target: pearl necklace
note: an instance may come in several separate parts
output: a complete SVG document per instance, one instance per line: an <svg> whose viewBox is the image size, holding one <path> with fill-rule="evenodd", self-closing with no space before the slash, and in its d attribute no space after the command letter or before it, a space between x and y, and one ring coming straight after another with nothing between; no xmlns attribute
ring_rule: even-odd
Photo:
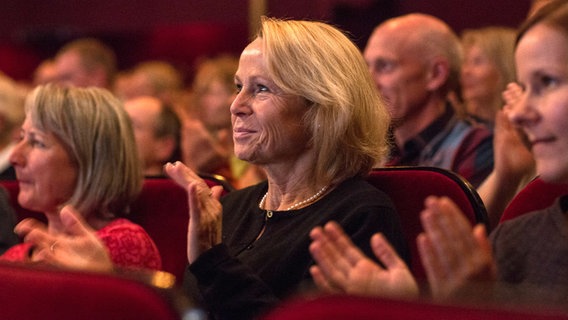
<svg viewBox="0 0 568 320"><path fill-rule="evenodd" d="M287 208L286 211L288 211L302 206L313 202L320 198L324 192L328 189L329 186L325 185L327 186L322 187L320 190L310 197L302 201L296 203ZM266 192L264 196L262 198L259 203L259 207L262 211L263 209L265 200L268 194L268 192Z"/></svg>

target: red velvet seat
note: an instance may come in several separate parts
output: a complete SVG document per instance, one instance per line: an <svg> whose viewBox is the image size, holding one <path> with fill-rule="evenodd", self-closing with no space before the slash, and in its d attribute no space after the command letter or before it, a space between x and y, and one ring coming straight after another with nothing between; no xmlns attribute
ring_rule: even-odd
<svg viewBox="0 0 568 320"><path fill-rule="evenodd" d="M344 296L328 296L311 299L289 301L263 318L263 320L342 320L346 319L369 320L428 320L432 319L439 320L562 320L568 320L568 313L559 310L545 309L517 309L517 310L493 307L458 305L448 305L436 304L423 301L411 301L364 297Z"/></svg>
<svg viewBox="0 0 568 320"><path fill-rule="evenodd" d="M501 216L500 223L514 218L526 213L546 208L553 204L556 198L560 196L568 193L568 184L558 184L548 183L537 177L526 185L511 201L506 208Z"/></svg>
<svg viewBox="0 0 568 320"><path fill-rule="evenodd" d="M165 289L158 289L143 282L104 274L87 273L55 270L0 262L0 319L42 319L47 320L82 319L125 319L172 320L181 319L180 314L173 300L173 293Z"/></svg>
<svg viewBox="0 0 568 320"><path fill-rule="evenodd" d="M422 230L419 213L423 210L425 198L431 195L446 196L453 200L460 207L472 224L483 223L487 225L488 220L486 210L478 194L468 182L456 174L444 169L429 167L387 167L373 170L368 178L369 182L387 194L392 200L400 216L405 237L411 249L412 259L410 268L417 278L425 279L425 272L419 257L416 241L416 237Z"/></svg>
<svg viewBox="0 0 568 320"><path fill-rule="evenodd" d="M188 206L187 195L184 189L180 187L171 179L145 179L142 190L138 198L131 206L131 213L127 218L143 227L155 242L161 255L163 270L176 276L177 282L181 284L187 261L187 255L186 250L187 244ZM8 190L11 203L14 207L19 221L29 216L45 222L45 218L43 214L24 209L17 203L18 185L16 181L1 181L0 183ZM209 186L222 185L225 193L230 192L232 188L223 177L217 176L201 175Z"/></svg>

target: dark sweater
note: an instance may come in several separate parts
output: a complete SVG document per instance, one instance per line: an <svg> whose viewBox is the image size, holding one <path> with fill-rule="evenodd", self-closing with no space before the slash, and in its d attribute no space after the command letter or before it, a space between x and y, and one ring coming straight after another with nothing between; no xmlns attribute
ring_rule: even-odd
<svg viewBox="0 0 568 320"><path fill-rule="evenodd" d="M503 223L496 228L491 236L498 272L498 277L504 290L505 297L498 297L517 301L528 301L566 304L568 298L568 195L558 198L552 206L546 209L527 214Z"/></svg>
<svg viewBox="0 0 568 320"><path fill-rule="evenodd" d="M308 249L310 243L309 232L316 226L320 226L331 220L337 221L358 247L367 255L374 258L369 242L372 234L382 232L405 260L409 260L408 250L396 212L389 198L382 192L369 184L361 178L353 178L345 181L320 200L304 208L288 211L273 211L273 218L266 218L266 211L259 209L258 204L267 190L267 182L228 194L223 200L223 243L202 254L188 269L193 275L187 275L186 287L195 289L193 281L197 278L198 287L207 307L214 317L221 319L251 319L274 306L281 300L298 291L303 284L311 282L309 267L314 264ZM262 236L255 240L266 222L266 228Z"/></svg>

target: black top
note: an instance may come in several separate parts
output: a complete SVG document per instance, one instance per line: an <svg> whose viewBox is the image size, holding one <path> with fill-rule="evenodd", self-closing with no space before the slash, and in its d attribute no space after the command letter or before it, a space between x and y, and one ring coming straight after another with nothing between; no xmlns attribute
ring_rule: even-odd
<svg viewBox="0 0 568 320"><path fill-rule="evenodd" d="M309 267L314 264L308 249L310 243L309 232L316 226L320 226L331 220L337 221L351 237L354 243L363 250L365 254L374 259L369 242L373 233L382 232L404 259L408 262L409 255L397 214L389 198L381 191L369 184L363 178L352 178L343 182L320 200L304 208L287 211L273 211L272 218L267 218L266 211L259 209L259 202L267 190L267 182L230 193L222 199L223 207L223 243L202 254L189 268L185 285L188 290L195 289L195 277L206 307L214 317L221 319L250 319L278 303L282 299L299 290L301 285L312 282L309 272ZM262 236L255 240L265 224L266 228Z"/></svg>
<svg viewBox="0 0 568 320"><path fill-rule="evenodd" d="M0 187L0 255L4 253L8 249L19 242L19 238L13 231L17 219L14 210L11 206L8 198L8 194L5 189Z"/></svg>

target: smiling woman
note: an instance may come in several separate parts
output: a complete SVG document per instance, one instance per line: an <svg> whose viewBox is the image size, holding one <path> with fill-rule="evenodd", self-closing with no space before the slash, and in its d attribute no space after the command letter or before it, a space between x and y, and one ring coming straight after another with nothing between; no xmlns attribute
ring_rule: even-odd
<svg viewBox="0 0 568 320"><path fill-rule="evenodd" d="M366 182L365 178L373 166L384 161L387 150L386 136L390 119L384 104L377 93L359 49L339 30L324 23L263 18L259 35L242 52L235 80L238 93L230 108L232 117L235 152L238 157L262 167L267 175L267 181L228 194L221 199L221 189L209 187L196 173L180 163L165 165L166 173L189 192L189 222L187 240L189 266L185 281L188 292L218 319L252 319L274 306L281 300L313 283L309 270L313 263L309 252L310 230L331 220L337 221L368 255L371 251L368 240L373 232L381 231L401 256L408 258L408 252L395 209L386 194ZM101 247L92 233L86 232L79 218L65 215L74 221L71 234L87 243L91 240L91 246L74 260L83 260ZM68 237L60 236L58 241L74 244Z"/></svg>
<svg viewBox="0 0 568 320"><path fill-rule="evenodd" d="M153 242L142 228L120 217L127 213L129 204L137 195L141 186L141 175L130 121L120 102L105 90L93 88L88 89L68 88L49 85L37 87L26 100L26 117L20 133L20 140L9 158L15 169L19 185L18 203L26 209L42 212L47 218L47 226L41 226L37 221L25 220L18 226L37 226L54 236L65 232L60 212L64 206L68 206L66 210L77 210L103 241L116 265L127 267L161 269L161 259ZM66 259L57 260L46 257L46 252L53 252L57 247L53 241L46 243L33 242L33 237L26 237L26 243L11 248L0 259L27 262L38 261L72 267Z"/></svg>

